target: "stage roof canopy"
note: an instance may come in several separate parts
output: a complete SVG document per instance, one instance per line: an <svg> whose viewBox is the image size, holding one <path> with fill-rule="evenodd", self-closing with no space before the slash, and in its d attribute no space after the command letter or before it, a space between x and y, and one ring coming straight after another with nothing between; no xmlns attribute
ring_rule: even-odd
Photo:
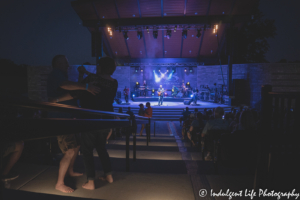
<svg viewBox="0 0 300 200"><path fill-rule="evenodd" d="M98 30L102 32L104 48L104 52L109 56L120 59L137 59L170 58L187 58L200 60L203 59L217 58L219 53L224 49L225 43L225 30L232 24L236 27L240 28L245 21L251 20L251 11L257 6L258 0L92 0L78 0L72 2L72 6L83 22L83 26L86 26L92 34ZM157 30L157 39L153 38ZM183 36L186 32L186 38Z"/></svg>

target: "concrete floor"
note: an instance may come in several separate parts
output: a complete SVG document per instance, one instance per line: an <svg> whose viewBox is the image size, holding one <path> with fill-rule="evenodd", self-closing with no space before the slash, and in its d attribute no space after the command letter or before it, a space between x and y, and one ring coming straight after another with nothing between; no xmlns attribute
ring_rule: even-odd
<svg viewBox="0 0 300 200"><path fill-rule="evenodd" d="M14 195L18 195L25 198L35 194L51 194L51 195L35 197L38 199L62 199L63 197L76 199L75 197L80 198L121 200L184 200L215 199L219 200L228 199L228 197L212 197L208 195L206 198L199 197L199 190L205 189L209 192L212 188L215 191L229 189L235 191L243 189L251 189L253 182L253 176L241 169L239 174L235 168L229 174L227 168L220 169L221 174L215 175L214 172L212 162L205 162L201 160L201 153L190 147L190 142L178 140L180 131L180 127L178 122L157 122L156 137L152 137L151 143L146 147L146 136L137 136L137 162L130 162L130 172L125 172L125 142L123 137L116 140L110 140L107 146L111 159L113 170L114 183L110 184L99 180L96 183L96 189L92 191L83 189L81 186L86 180L85 173L83 176L74 178L68 177L65 180L66 184L75 189L74 193L66 194L56 191L54 187L57 180L58 168L58 164L50 165L44 165L21 162L16 165L16 171L20 172L20 178L10 182L10 188L17 192L14 193L9 190L4 191L6 195L4 199L8 199ZM75 169L80 172L84 172L84 168L81 154L77 159L75 165ZM101 165L95 151L95 163L98 177L103 174ZM21 191L34 193L20 193ZM132 157L132 150L130 154Z"/></svg>

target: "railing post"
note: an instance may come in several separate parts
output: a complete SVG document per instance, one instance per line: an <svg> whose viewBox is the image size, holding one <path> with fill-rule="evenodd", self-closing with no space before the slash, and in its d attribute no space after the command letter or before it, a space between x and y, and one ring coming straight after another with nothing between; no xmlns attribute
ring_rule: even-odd
<svg viewBox="0 0 300 200"><path fill-rule="evenodd" d="M149 134L149 141L150 143L151 130L151 118L147 119L149 120L148 122L149 132L148 130Z"/></svg>
<svg viewBox="0 0 300 200"><path fill-rule="evenodd" d="M146 124L146 134L147 146L149 145L149 131L148 124Z"/></svg>
<svg viewBox="0 0 300 200"><path fill-rule="evenodd" d="M130 168L129 170L129 139L131 131L132 124L132 120L130 120L130 125L131 126L127 127L126 134L126 172L129 172Z"/></svg>
<svg viewBox="0 0 300 200"><path fill-rule="evenodd" d="M156 123L155 125L156 122L154 120L154 138L155 136L155 127Z"/></svg>
<svg viewBox="0 0 300 200"><path fill-rule="evenodd" d="M137 131L133 132L133 161L136 161L136 132Z"/></svg>

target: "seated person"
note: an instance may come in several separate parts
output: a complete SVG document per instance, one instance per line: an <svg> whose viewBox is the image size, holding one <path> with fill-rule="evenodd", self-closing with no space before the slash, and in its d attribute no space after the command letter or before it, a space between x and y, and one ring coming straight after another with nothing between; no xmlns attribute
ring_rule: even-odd
<svg viewBox="0 0 300 200"><path fill-rule="evenodd" d="M4 145L4 154L1 156L6 157L7 157L7 161L3 166L3 168L1 172L1 181L10 181L15 179L19 177L19 175L11 170L12 168L19 159L22 153L24 146L23 140L18 142L14 142Z"/></svg>
<svg viewBox="0 0 300 200"><path fill-rule="evenodd" d="M195 146L198 138L197 133L200 133L204 127L205 125L205 121L203 120L203 116L201 112L198 112L196 117L192 122L188 132L187 133L188 138L190 139L193 145L194 146Z"/></svg>
<svg viewBox="0 0 300 200"><path fill-rule="evenodd" d="M189 107L186 107L185 111L182 112L182 117L180 117L180 126L182 123L182 121L184 121L190 116L191 112L189 111Z"/></svg>
<svg viewBox="0 0 300 200"><path fill-rule="evenodd" d="M228 131L229 129L229 123L225 119L221 119L224 114L224 109L221 107L217 107L214 111L214 119L211 120L207 122L202 132L201 136L204 137L208 136L209 129L210 130L221 130ZM211 154L212 148L211 144L212 142L212 141L207 141L208 154L207 155L204 159L208 161L212 160Z"/></svg>
<svg viewBox="0 0 300 200"><path fill-rule="evenodd" d="M184 121L182 129L182 140L186 139L185 138L185 136L190 128L191 125L194 119L195 118L193 113L191 113L189 117Z"/></svg>

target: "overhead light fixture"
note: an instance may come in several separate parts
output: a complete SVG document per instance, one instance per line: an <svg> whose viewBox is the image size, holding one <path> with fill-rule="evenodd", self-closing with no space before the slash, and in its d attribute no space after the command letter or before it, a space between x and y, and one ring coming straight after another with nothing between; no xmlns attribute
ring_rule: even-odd
<svg viewBox="0 0 300 200"><path fill-rule="evenodd" d="M170 39L171 37L171 30L167 30L166 37L167 35L167 39Z"/></svg>
<svg viewBox="0 0 300 200"><path fill-rule="evenodd" d="M193 72L193 67L189 67L189 72L193 73L191 72Z"/></svg>
<svg viewBox="0 0 300 200"><path fill-rule="evenodd" d="M175 33L177 29L177 25L175 25L174 31Z"/></svg>
<svg viewBox="0 0 300 200"><path fill-rule="evenodd" d="M176 67L172 68L172 73L175 73L176 72L176 68L174 68Z"/></svg>
<svg viewBox="0 0 300 200"><path fill-rule="evenodd" d="M161 71L159 67L158 70L159 73Z"/></svg>
<svg viewBox="0 0 300 200"><path fill-rule="evenodd" d="M124 39L126 40L130 39L129 38L127 33L129 32L125 31L124 32Z"/></svg>
<svg viewBox="0 0 300 200"><path fill-rule="evenodd" d="M167 67L167 72L170 72L170 67Z"/></svg>
<svg viewBox="0 0 300 200"><path fill-rule="evenodd" d="M187 30L183 30L182 32L182 36L185 40L187 37Z"/></svg>
<svg viewBox="0 0 300 200"><path fill-rule="evenodd" d="M184 72L187 72L187 68L186 69L185 67Z"/></svg>
<svg viewBox="0 0 300 200"><path fill-rule="evenodd" d="M107 29L110 36L112 36L112 31L110 27L107 28Z"/></svg>
<svg viewBox="0 0 300 200"><path fill-rule="evenodd" d="M136 85L139 85L139 82L136 82Z"/></svg>
<svg viewBox="0 0 300 200"><path fill-rule="evenodd" d="M200 38L201 34L201 29L198 29L197 32L196 38Z"/></svg>
<svg viewBox="0 0 300 200"><path fill-rule="evenodd" d="M139 71L139 67L135 67L135 72L138 72ZM136 82L137 84L138 86L138 82Z"/></svg>
<svg viewBox="0 0 300 200"><path fill-rule="evenodd" d="M142 39L143 36L142 31L137 31L137 37L139 40Z"/></svg>
<svg viewBox="0 0 300 200"><path fill-rule="evenodd" d="M157 30L153 30L153 38L156 39L157 39L158 35L158 31Z"/></svg>

